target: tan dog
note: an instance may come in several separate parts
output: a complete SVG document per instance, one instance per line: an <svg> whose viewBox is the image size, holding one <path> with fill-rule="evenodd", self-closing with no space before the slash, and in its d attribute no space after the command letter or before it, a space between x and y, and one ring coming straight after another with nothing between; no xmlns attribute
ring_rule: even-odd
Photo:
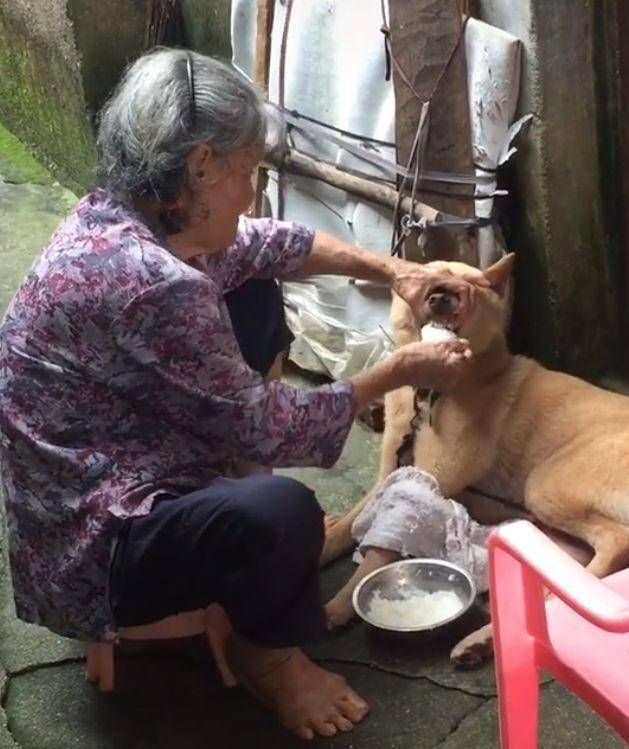
<svg viewBox="0 0 629 749"><path fill-rule="evenodd" d="M587 568L599 578L629 564L629 397L608 392L568 375L547 370L534 361L509 353L504 335L509 312L505 296L515 256L508 256L484 272L492 288L477 288L473 309L461 320L455 300L443 306L430 297L415 314L398 298L393 299L391 315L397 346L419 339L421 326L430 321L441 322L469 340L474 356L470 371L454 393L440 396L433 407L432 427L424 417L414 445L413 465L435 476L446 497L455 497L469 486L519 504L544 524L586 542L595 552ZM414 414L413 389L404 388L387 395L379 482L397 468L397 456ZM329 531L322 561L328 561L352 546L351 526L369 496ZM457 662L472 662L478 655L491 650L491 631L488 627L464 640L452 653ZM455 275L472 271L463 264L436 262L433 267L448 267Z"/></svg>

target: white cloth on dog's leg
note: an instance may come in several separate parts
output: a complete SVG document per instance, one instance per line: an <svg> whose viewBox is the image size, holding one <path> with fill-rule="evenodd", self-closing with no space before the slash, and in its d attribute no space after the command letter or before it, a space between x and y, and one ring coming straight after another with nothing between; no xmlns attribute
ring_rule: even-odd
<svg viewBox="0 0 629 749"><path fill-rule="evenodd" d="M359 546L354 560L361 561L363 550L373 547L397 551L402 557L435 558L450 561L466 569L473 577L480 593L487 590L487 553L484 543L492 527L480 525L471 519L466 509L460 504L444 497L435 478L429 474L412 467L404 467L393 472L377 489L372 500L354 522L352 533Z"/></svg>

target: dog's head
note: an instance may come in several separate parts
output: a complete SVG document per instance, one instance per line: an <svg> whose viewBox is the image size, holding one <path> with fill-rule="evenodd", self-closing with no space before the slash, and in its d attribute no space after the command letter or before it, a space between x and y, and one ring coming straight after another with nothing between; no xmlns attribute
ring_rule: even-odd
<svg viewBox="0 0 629 749"><path fill-rule="evenodd" d="M509 303L507 297L507 291L514 266L515 254L509 254L483 272L463 263L436 261L426 266L447 271L468 281L474 288L468 304L457 295L445 289L433 288L422 302L420 310L415 313L422 325L432 322L442 325L454 331L461 337L469 340L472 349L476 354L486 350L496 338L505 335L509 314ZM488 286L474 285L475 278L489 282Z"/></svg>

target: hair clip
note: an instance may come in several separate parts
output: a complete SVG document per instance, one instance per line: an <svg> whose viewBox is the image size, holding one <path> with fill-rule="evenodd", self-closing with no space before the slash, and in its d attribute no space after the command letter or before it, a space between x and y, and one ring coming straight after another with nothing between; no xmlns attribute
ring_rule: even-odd
<svg viewBox="0 0 629 749"><path fill-rule="evenodd" d="M196 115L195 86L194 79L193 60L191 52L187 50L186 63L187 76L189 96L190 118L190 125L194 127Z"/></svg>

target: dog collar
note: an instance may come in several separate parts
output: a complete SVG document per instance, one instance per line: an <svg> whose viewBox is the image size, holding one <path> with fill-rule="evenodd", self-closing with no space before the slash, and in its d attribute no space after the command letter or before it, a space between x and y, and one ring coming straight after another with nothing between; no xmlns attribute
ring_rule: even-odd
<svg viewBox="0 0 629 749"><path fill-rule="evenodd" d="M428 420L429 426L433 426L434 409L437 401L440 397L441 393L433 389L420 389L416 391L416 400L415 405L417 414L419 403L423 401L428 401Z"/></svg>

